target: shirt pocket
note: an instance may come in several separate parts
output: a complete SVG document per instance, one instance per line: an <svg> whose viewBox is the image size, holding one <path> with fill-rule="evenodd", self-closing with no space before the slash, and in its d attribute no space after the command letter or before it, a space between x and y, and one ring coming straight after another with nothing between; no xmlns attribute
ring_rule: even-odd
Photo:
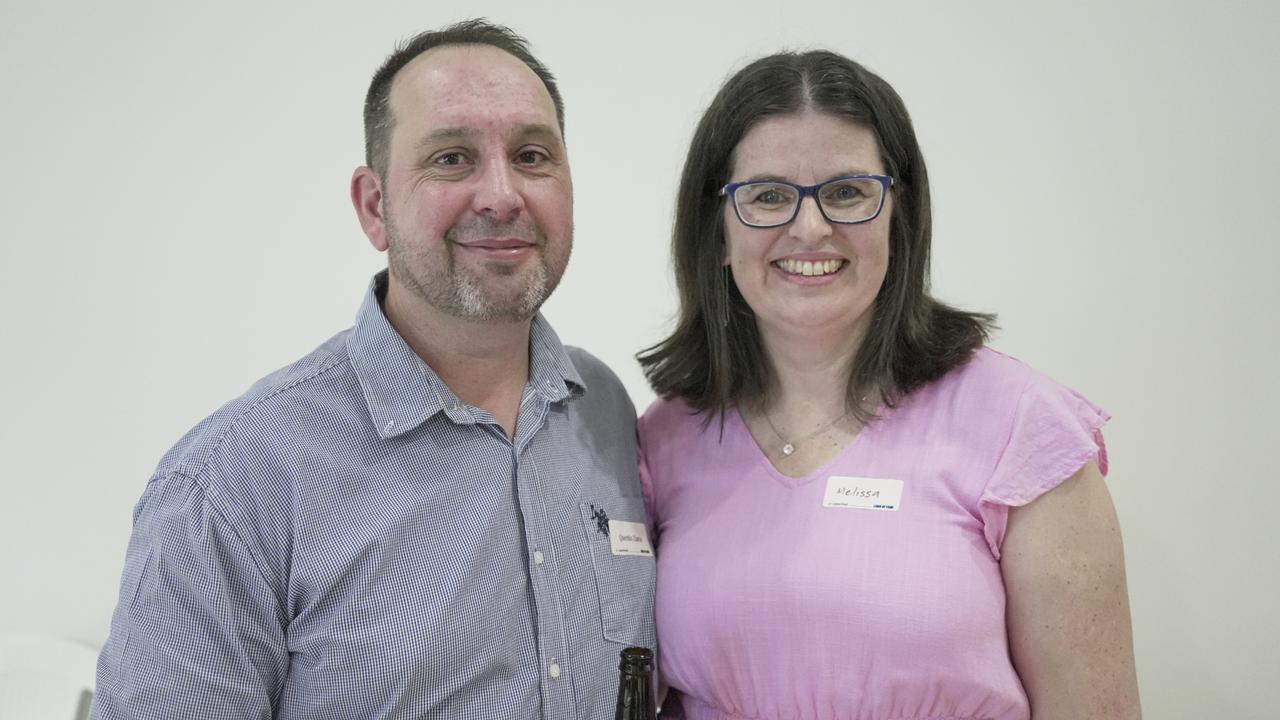
<svg viewBox="0 0 1280 720"><path fill-rule="evenodd" d="M654 621L655 562L653 555L613 555L608 524L611 520L641 523L645 521L643 498L613 498L579 503L583 528L590 551L600 606L604 638L610 641L633 646L655 647Z"/></svg>

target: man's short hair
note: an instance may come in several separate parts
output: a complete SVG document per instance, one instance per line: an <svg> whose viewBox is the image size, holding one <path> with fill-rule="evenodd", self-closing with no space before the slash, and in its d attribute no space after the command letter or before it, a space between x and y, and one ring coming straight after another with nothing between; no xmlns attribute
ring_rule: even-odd
<svg viewBox="0 0 1280 720"><path fill-rule="evenodd" d="M564 118L563 103L553 75L530 51L526 40L507 27L491 23L481 17L459 22L439 30L423 32L399 44L374 75L368 89L364 106L365 150L365 163L385 181L389 162L390 138L396 121L390 103L391 88L395 75L416 57L433 48L450 45L488 45L504 51L519 59L541 79L553 102L560 130L564 134Z"/></svg>

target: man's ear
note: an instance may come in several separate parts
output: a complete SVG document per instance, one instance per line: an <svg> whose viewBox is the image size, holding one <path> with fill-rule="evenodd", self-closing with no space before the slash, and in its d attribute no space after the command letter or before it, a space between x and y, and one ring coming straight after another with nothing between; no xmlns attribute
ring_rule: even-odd
<svg viewBox="0 0 1280 720"><path fill-rule="evenodd" d="M360 166L355 170L351 179L350 192L351 199L360 224L371 245L382 253L388 249L388 243L385 220L383 216L383 192L381 180L374 170L366 166Z"/></svg>

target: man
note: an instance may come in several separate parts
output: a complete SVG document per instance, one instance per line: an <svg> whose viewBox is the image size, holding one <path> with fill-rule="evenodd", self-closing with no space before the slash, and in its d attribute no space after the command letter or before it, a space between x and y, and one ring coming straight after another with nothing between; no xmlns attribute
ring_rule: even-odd
<svg viewBox="0 0 1280 720"><path fill-rule="evenodd" d="M588 354L564 347L537 310L561 278L571 248L571 181L564 143L561 105L553 78L510 30L472 20L416 37L390 57L371 82L365 110L367 165L355 171L350 196L372 246L389 253L389 271L375 277L353 326L299 361L269 376L196 427L165 456L138 503L118 607L100 662L94 718L611 718L621 648L652 644L653 558L646 538L635 457L633 408L615 376Z"/></svg>

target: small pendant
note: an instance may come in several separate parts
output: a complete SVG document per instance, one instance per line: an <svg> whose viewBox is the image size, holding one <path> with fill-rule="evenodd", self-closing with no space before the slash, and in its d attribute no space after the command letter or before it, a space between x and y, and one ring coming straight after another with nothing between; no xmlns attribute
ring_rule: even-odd
<svg viewBox="0 0 1280 720"><path fill-rule="evenodd" d="M794 453L795 449L791 443L786 443L782 448L782 452L784 456L789 456Z"/></svg>

